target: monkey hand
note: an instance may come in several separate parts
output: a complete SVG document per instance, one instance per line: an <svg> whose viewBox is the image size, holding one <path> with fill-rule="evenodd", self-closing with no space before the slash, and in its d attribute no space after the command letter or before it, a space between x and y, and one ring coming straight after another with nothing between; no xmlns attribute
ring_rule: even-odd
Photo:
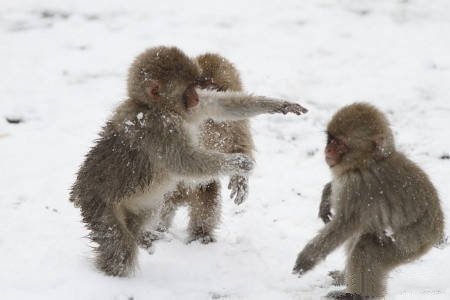
<svg viewBox="0 0 450 300"><path fill-rule="evenodd" d="M153 242L162 238L162 234L156 231L144 231L138 236L137 240L138 244L142 249L146 250L149 254L153 254L154 252L154 247Z"/></svg>
<svg viewBox="0 0 450 300"><path fill-rule="evenodd" d="M331 210L331 206L329 201L323 201L320 203L319 212L319 216L325 224L331 221L332 215Z"/></svg>
<svg viewBox="0 0 450 300"><path fill-rule="evenodd" d="M230 175L231 174L246 174L250 172L253 168L254 167L254 163L253 159L252 159L246 155L239 153L234 153L236 154L232 154L228 155L225 161L226 165L226 168Z"/></svg>
<svg viewBox="0 0 450 300"><path fill-rule="evenodd" d="M280 103L279 107L277 107L274 111L274 113L281 113L285 114L289 113L293 113L297 115L300 115L305 113L309 111L308 110L302 106L296 103L294 103L285 101Z"/></svg>
<svg viewBox="0 0 450 300"><path fill-rule="evenodd" d="M235 175L231 176L228 186L228 189L231 190L230 199L234 199L235 204L238 205L242 204L247 198L248 196L248 189L249 191L248 182L248 176L239 175L235 174Z"/></svg>
<svg viewBox="0 0 450 300"><path fill-rule="evenodd" d="M294 267L292 273L297 275L300 277L304 274L310 270L316 265L317 261L312 255L310 255L304 251L302 251L298 256Z"/></svg>

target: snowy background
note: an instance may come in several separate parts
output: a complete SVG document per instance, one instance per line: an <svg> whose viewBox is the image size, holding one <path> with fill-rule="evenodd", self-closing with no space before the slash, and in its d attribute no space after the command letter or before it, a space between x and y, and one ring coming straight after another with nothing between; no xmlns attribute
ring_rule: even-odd
<svg viewBox="0 0 450 300"><path fill-rule="evenodd" d="M322 226L317 214L322 185L331 178L322 156L325 124L339 107L357 101L370 101L387 113L395 133L398 146L427 171L438 189L447 215L450 207L450 0L407 0L231 1L48 1L1 0L0 8L0 299L316 299L333 289L326 272L343 267L343 251L339 250L301 279L290 274L297 254ZM251 181L251 195L245 204L236 207L228 198L227 190L223 191L223 217L216 244L185 244L187 216L185 209L180 211L166 240L157 243L155 255L140 253L140 270L133 278L108 278L95 270L90 262L91 252L78 212L68 200L68 191L84 155L112 110L125 96L126 71L134 57L146 48L162 44L178 46L192 56L208 51L218 52L233 61L240 70L247 91L297 100L311 110L305 117L285 116L259 117L252 121L258 164ZM450 247L434 248L423 258L390 273L388 299L450 299ZM19 124L9 124L5 118L24 120Z"/></svg>

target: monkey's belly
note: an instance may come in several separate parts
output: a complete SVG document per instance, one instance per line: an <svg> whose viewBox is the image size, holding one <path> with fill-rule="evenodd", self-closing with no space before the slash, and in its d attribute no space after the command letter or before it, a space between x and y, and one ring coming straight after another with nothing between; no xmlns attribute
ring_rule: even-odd
<svg viewBox="0 0 450 300"><path fill-rule="evenodd" d="M164 200L164 194L174 190L176 186L177 180L170 180L168 179L153 185L149 186L146 190L137 192L122 203L125 208L135 213L139 213L140 211L153 210L158 209L162 204Z"/></svg>

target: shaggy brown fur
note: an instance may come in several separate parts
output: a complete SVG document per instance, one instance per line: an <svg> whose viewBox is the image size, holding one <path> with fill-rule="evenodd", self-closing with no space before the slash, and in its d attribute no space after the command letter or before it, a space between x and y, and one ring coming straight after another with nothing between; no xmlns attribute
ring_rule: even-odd
<svg viewBox="0 0 450 300"><path fill-rule="evenodd" d="M161 230L165 230L170 226L177 207L186 203L189 207L189 216L190 220L188 228L189 234L189 241L199 240L203 243L214 241L214 232L220 221L220 210L221 206L220 193L221 186L218 178L191 188L182 183L178 187L178 191L167 195L162 215ZM201 125L200 134L200 143L203 148L224 153L243 153L253 158L253 142L250 131L248 120L228 122L216 122L212 119L209 119ZM225 91L242 91L242 85L239 73L232 63L219 55L208 53L197 57L196 59L202 71L201 75L202 87ZM241 204L247 196L248 186L248 176L234 175L230 181L229 187L233 189L236 204Z"/></svg>
<svg viewBox="0 0 450 300"><path fill-rule="evenodd" d="M426 174L403 154L396 151L391 130L384 114L369 104L358 103L343 108L335 114L328 126L329 142L337 141L345 144L348 150L342 156L339 163L331 167L333 178L331 189L331 205L336 212L332 218L313 240L309 242L298 256L293 272L301 275L311 269L341 244L346 242L347 259L345 273L335 272L330 273L336 284L345 282L347 289L343 292L334 292L328 296L343 299L358 299L362 297L379 297L385 295L387 274L394 268L402 264L410 262L426 253L443 235L444 218L437 192ZM323 194L329 193L327 185ZM322 215L327 216L325 210Z"/></svg>
<svg viewBox="0 0 450 300"><path fill-rule="evenodd" d="M158 47L150 49L139 55L130 67L128 79L128 90L129 98L120 104L101 132L99 138L87 155L71 191L70 200L80 207L83 220L90 232L89 236L95 244L96 264L99 269L109 275L124 276L134 272L138 245L151 251L152 241L157 237L156 228L158 224L163 195L175 189L176 184L181 181L206 180L222 175L247 174L253 166L252 159L242 154L225 154L201 149L196 143L189 129L197 126L207 118L226 120L241 120L263 113L289 113L301 114L305 111L300 105L268 98L246 95L241 93L205 92L198 95L194 87L199 81L200 72L197 64L175 47Z"/></svg>

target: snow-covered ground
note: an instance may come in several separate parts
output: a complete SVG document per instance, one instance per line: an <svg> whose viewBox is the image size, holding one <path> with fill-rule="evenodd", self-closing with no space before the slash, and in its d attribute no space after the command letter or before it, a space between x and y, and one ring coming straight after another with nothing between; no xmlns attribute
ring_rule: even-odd
<svg viewBox="0 0 450 300"><path fill-rule="evenodd" d="M322 185L331 178L322 156L325 124L337 108L355 101L369 101L387 112L395 132L398 146L429 173L440 193L444 209L448 215L450 204L450 0L407 0L229 1L173 1L1 0L0 12L0 299L316 299L333 289L326 272L343 267L343 253L340 249L301 279L290 274L297 254L322 225L316 216ZM68 191L84 155L112 110L125 96L125 81L127 69L133 58L145 48L161 44L178 46L192 56L208 51L219 52L237 64L248 91L297 100L311 110L305 117L281 116L258 117L252 123L257 149L257 167L251 181L251 195L246 203L237 207L228 198L227 190L223 191L223 216L217 243L206 245L196 243L185 245L187 212L181 209L166 239L157 243L155 255L140 253L140 271L132 278L111 278L96 272L90 260L91 252L78 211L68 202ZM450 247L434 248L418 261L392 271L389 280L388 299L450 299ZM22 124L8 124L4 117L24 119Z"/></svg>

